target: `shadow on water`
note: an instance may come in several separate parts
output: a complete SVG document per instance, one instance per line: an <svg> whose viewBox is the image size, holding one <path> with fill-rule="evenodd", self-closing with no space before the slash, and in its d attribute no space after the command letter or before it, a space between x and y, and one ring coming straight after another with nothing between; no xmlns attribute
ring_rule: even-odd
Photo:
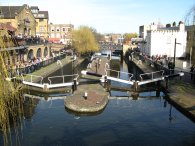
<svg viewBox="0 0 195 146"><path fill-rule="evenodd" d="M89 62L88 59L84 59L81 63L78 63L78 60L74 61L72 59L69 63L55 71L55 72L51 74L47 77L43 79L44 84L45 83L49 83L48 77L58 76L69 75L75 74L79 74L80 77L81 73L81 70L86 69L87 66ZM64 80L66 82L71 81L75 78L73 76L71 77L65 77ZM59 78L55 78L55 81L53 81L57 83L61 82L62 78L60 76Z"/></svg>
<svg viewBox="0 0 195 146"><path fill-rule="evenodd" d="M32 96L28 96L23 102L24 110L24 125L21 134L21 145L53 146L76 145L137 145L195 145L194 127L194 123L192 123L177 111L166 99L166 95L161 90L157 90L155 84L144 86L142 91L139 92L139 98L132 98L130 92L126 91L111 91L112 94L106 107L102 111L95 113L76 113L65 108L64 103L64 97L69 95L60 93L52 94L44 94L37 92L27 92ZM128 72L128 68L125 65L121 66L121 64L116 64L113 68ZM120 85L114 82L111 82L116 85L129 87L125 85Z"/></svg>

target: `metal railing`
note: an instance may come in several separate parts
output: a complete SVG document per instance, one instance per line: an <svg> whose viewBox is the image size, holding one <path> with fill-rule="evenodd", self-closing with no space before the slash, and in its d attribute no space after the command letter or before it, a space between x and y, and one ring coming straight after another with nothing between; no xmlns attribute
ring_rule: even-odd
<svg viewBox="0 0 195 146"><path fill-rule="evenodd" d="M78 83L77 81L79 76L78 74L74 74L72 75L68 75L58 76L48 77L48 79L50 83L51 84L45 83L43 83L43 77L34 75L26 75L30 77L28 78L27 76L24 80L24 76L23 79L22 83L24 83L22 84L29 85L35 87L41 88L47 90L53 88L59 88L63 87L72 86L73 90L75 90ZM66 77L70 79L71 76L72 78L72 80L66 82L64 78ZM60 79L60 82L54 83L52 82L52 78L55 82L56 79ZM33 78L35 78L38 80L33 80Z"/></svg>
<svg viewBox="0 0 195 146"><path fill-rule="evenodd" d="M66 82L72 80L70 81L77 80L78 80L79 75L78 74L74 74L72 75L66 75L58 76L48 77L49 83L50 85L55 84L64 84ZM55 83L55 81L59 81L59 80L62 82Z"/></svg>
<svg viewBox="0 0 195 146"><path fill-rule="evenodd" d="M140 74L140 75L139 78L140 76L140 81L147 80L152 80L158 78L162 78L164 74L164 70L160 70L162 71L158 71L149 73Z"/></svg>
<svg viewBox="0 0 195 146"><path fill-rule="evenodd" d="M159 61L155 61L150 58L143 58L145 57L139 54L135 53L136 59L141 59L143 63L144 62L146 65L151 66L152 64L153 68L154 68L159 71L160 70L164 70L164 75L169 75L176 74L182 72L184 73L184 77L183 75L180 79L181 80L184 82L188 83L195 84L195 72L190 72L190 68L188 72L187 70L182 68L176 67L173 69L169 69L168 67L168 63L164 64L160 63Z"/></svg>
<svg viewBox="0 0 195 146"><path fill-rule="evenodd" d="M8 69L8 76L11 78L25 74L29 74L35 71L40 69L41 68L49 65L57 61L58 60L60 60L66 57L66 54L61 54L61 55L50 58L46 60L44 60L40 62L36 63L32 63L27 65L26 66L17 68L17 67L13 69Z"/></svg>
<svg viewBox="0 0 195 146"><path fill-rule="evenodd" d="M23 74L22 77L23 83L25 81L26 82L35 83L39 82L39 84L43 84L43 77L41 76L33 75L27 74L24 78Z"/></svg>
<svg viewBox="0 0 195 146"><path fill-rule="evenodd" d="M129 78L129 81L131 81L133 76L133 74L126 72L119 71L110 69L105 69L106 73L106 76L108 76L108 73L107 73L109 70L110 74L109 76L112 77L114 77L120 79L118 78L122 79L123 78L119 78L123 76L124 73L127 77L128 74ZM123 80L125 80L124 78ZM112 75L113 75L114 76L112 76Z"/></svg>

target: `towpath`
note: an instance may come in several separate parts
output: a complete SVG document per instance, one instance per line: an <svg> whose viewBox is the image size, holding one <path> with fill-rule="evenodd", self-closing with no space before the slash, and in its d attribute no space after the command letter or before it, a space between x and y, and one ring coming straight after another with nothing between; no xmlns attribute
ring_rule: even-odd
<svg viewBox="0 0 195 146"><path fill-rule="evenodd" d="M192 120L195 122L195 86L192 84L187 83L182 81L177 78L178 79L171 80L169 81L168 92L168 100L172 103L181 111ZM154 67L152 67L149 65L143 62L141 62L138 60L134 59L134 63L145 73L151 72L155 71Z"/></svg>

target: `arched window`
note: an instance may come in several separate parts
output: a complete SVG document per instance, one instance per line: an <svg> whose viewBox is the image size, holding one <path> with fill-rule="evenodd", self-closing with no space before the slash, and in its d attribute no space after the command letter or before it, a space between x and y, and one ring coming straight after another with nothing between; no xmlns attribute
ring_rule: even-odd
<svg viewBox="0 0 195 146"><path fill-rule="evenodd" d="M33 50L31 50L33 49L29 50L28 54L27 58L28 56L28 60L32 60L34 56L33 54Z"/></svg>
<svg viewBox="0 0 195 146"><path fill-rule="evenodd" d="M40 47L37 51L36 57L39 58L41 58L41 49Z"/></svg>
<svg viewBox="0 0 195 146"><path fill-rule="evenodd" d="M48 49L49 48L45 47L44 52L44 56L45 58L48 54Z"/></svg>

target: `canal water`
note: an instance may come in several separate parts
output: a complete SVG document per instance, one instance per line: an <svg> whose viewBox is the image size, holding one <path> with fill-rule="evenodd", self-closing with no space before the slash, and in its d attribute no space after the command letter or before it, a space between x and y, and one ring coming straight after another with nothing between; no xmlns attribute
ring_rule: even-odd
<svg viewBox="0 0 195 146"><path fill-rule="evenodd" d="M128 92L111 91L111 96L105 109L100 113L89 115L84 115L67 111L64 105L64 95L51 95L54 97L47 97L47 98L35 96L32 98L26 98L24 105L24 116L21 125L18 129L19 133L16 135L12 132L12 145L33 146L114 146L147 145L152 146L150 145L174 146L172 145L184 146L195 145L195 124L167 102L164 98L164 94L160 92L160 96L156 96L156 91L151 91L140 93L140 97L136 100L131 97ZM127 66L124 64L119 66L121 71L128 71ZM2 137L0 137L0 145L3 145ZM112 81L112 84L119 85L118 83ZM120 86L128 86L124 85L120 84ZM125 79L125 76L120 77Z"/></svg>

